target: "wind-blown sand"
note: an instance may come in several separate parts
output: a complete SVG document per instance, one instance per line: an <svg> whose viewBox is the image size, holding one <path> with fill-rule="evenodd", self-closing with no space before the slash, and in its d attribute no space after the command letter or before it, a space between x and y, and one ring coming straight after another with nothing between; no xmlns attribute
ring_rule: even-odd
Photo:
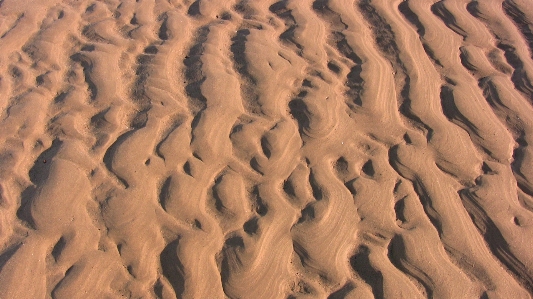
<svg viewBox="0 0 533 299"><path fill-rule="evenodd" d="M63 0L3 0L0 9L0 298L495 298L531 298L533 288L533 8L529 0L355 0L294 0L274 1L232 0Z"/></svg>

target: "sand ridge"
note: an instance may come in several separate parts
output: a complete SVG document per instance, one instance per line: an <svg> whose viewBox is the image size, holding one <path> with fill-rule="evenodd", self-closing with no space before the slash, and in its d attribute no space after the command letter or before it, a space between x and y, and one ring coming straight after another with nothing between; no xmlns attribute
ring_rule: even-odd
<svg viewBox="0 0 533 299"><path fill-rule="evenodd" d="M0 298L531 298L533 290L533 151L533 15L526 0L355 0L218 1L214 0L63 0L31 1L3 0L0 9Z"/></svg>

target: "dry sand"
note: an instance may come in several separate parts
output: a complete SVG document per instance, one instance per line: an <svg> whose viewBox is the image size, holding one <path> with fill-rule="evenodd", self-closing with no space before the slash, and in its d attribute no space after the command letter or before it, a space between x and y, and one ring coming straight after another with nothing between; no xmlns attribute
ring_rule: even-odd
<svg viewBox="0 0 533 299"><path fill-rule="evenodd" d="M531 298L533 287L533 6L530 0L315 0L256 1L252 0L46 0L3 0L0 9L0 298L343 298Z"/></svg>

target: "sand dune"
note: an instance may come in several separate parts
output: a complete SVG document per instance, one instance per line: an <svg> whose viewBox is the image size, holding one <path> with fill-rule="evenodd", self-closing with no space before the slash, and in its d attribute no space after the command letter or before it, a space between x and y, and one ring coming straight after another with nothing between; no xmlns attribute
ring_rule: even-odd
<svg viewBox="0 0 533 299"><path fill-rule="evenodd" d="M50 0L44 1L2 0L0 10L0 298L530 298L533 294L533 49L533 13L527 0L353 0L218 1L214 0Z"/></svg>

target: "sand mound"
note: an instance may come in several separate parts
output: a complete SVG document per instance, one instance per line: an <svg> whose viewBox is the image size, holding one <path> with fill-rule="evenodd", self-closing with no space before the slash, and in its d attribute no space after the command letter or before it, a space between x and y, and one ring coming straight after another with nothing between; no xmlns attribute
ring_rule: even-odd
<svg viewBox="0 0 533 299"><path fill-rule="evenodd" d="M218 0L72 0L56 1L5 0L0 5L0 298L514 298L530 298L533 293L533 10L527 0L386 0L284 0L280 1Z"/></svg>

